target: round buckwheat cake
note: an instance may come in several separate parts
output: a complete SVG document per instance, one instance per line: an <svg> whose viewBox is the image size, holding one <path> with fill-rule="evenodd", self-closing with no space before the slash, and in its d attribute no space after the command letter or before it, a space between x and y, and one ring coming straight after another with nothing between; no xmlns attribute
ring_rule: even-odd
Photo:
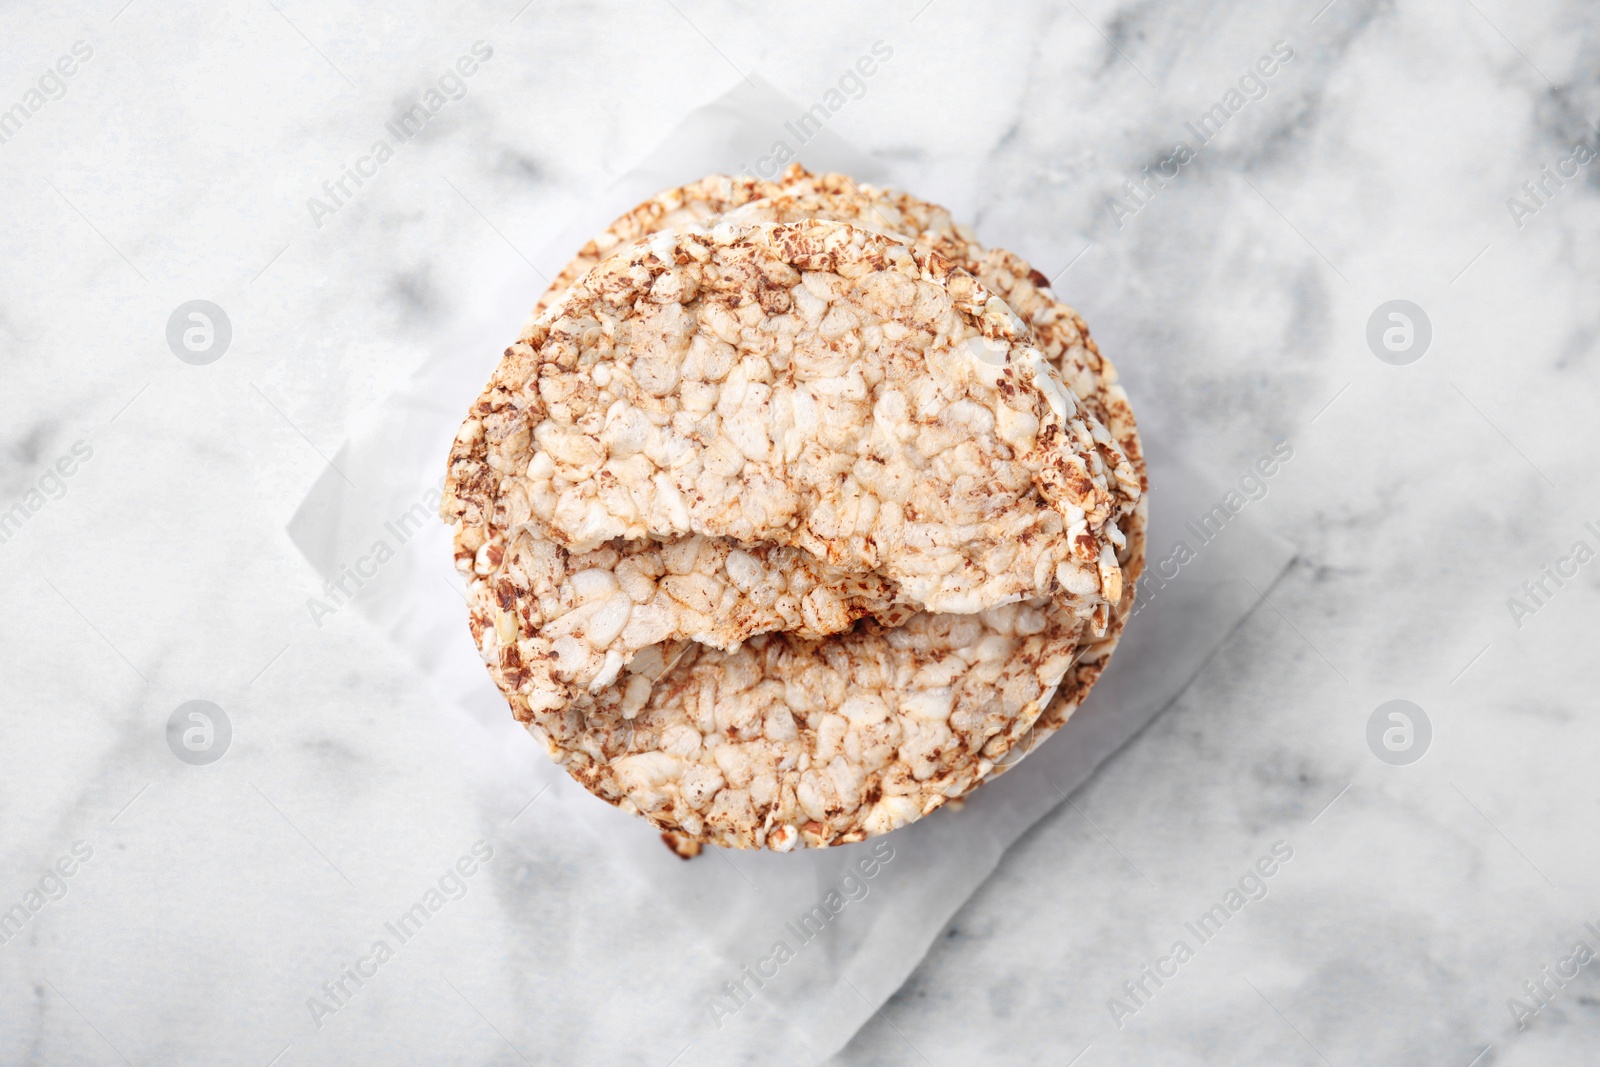
<svg viewBox="0 0 1600 1067"><path fill-rule="evenodd" d="M457 524L458 563L468 572L473 631L493 675L530 731L589 789L681 836L739 847L826 845L890 830L973 788L1035 727L1058 686L1076 686L1087 648L1105 641L1130 592L1119 557L1129 546L1117 520L1137 513L1141 474L1033 344L1034 335L1005 302L940 254L841 222L806 220L666 229L597 263L545 309L510 349L456 440L442 513Z"/></svg>
<svg viewBox="0 0 1600 1067"><path fill-rule="evenodd" d="M935 250L979 279L1030 324L1038 346L1071 385L1089 413L1106 425L1146 489L1147 479L1135 418L1112 364L1102 356L1078 312L1051 295L1047 278L1020 257L1001 249L983 249L970 229L954 222L945 209L900 192L859 184L843 174L812 175L796 162L776 181L714 175L683 187L666 190L623 215L579 252L536 304L535 316L556 301L581 275L611 251L663 231L710 225L719 220L794 222L811 217L844 221ZM1113 609L1108 633L1086 635L1074 665L1051 704L1014 756L991 772L997 774L1065 723L1097 680L1116 645L1131 609L1135 583L1143 569L1147 503L1143 493L1121 499L1117 519L1127 542L1117 552L1127 586L1124 601Z"/></svg>

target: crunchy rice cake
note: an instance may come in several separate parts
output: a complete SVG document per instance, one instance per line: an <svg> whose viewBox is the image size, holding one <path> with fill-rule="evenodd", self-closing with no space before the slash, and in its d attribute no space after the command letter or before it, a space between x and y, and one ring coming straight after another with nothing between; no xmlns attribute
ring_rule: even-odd
<svg viewBox="0 0 1600 1067"><path fill-rule="evenodd" d="M535 305L536 318L604 256L653 234L687 226L705 226L732 212L729 221L793 222L808 218L836 220L911 241L937 252L971 274L1010 305L1014 312L1031 326L1038 346L1072 386L1092 414L1108 428L1143 479L1144 467L1135 419L1112 363L1103 357L1078 312L1052 295L1048 278L1020 257L1003 249L985 249L968 227L954 222L944 208L900 192L857 183L844 174L813 174L793 162L778 181L712 175L685 186L663 191L625 214L582 248Z"/></svg>
<svg viewBox="0 0 1600 1067"><path fill-rule="evenodd" d="M897 191L860 184L841 174L811 174L796 162L776 181L718 175L662 192L629 211L581 249L536 304L535 316L555 302L581 275L614 250L663 231L711 225L720 220L792 222L807 218L840 220L932 249L975 276L1031 326L1036 344L1082 399L1085 409L1107 427L1138 476L1142 490L1149 486L1133 411L1111 362L1103 357L1078 312L1052 295L1049 279L1022 258L1002 249L984 249L969 228L954 222L944 208ZM1125 595L1104 634L1086 634L1076 663L1022 747L1029 750L1063 725L1092 687L1108 661L1132 608L1134 586L1143 569L1148 500L1141 494L1117 520L1127 542L1117 552L1125 580ZM1016 762L1015 757L991 772L997 774Z"/></svg>
<svg viewBox="0 0 1600 1067"><path fill-rule="evenodd" d="M745 847L823 845L889 831L973 787L1036 722L1059 685L1078 687L1084 650L1106 640L1132 592L1119 559L1130 547L1117 521L1138 515L1142 474L1033 345L1034 333L999 299L941 255L838 222L803 221L666 230L603 261L558 297L511 348L456 439L442 515L458 524L457 559L468 575L473 630L493 674L526 725L590 790L689 838Z"/></svg>

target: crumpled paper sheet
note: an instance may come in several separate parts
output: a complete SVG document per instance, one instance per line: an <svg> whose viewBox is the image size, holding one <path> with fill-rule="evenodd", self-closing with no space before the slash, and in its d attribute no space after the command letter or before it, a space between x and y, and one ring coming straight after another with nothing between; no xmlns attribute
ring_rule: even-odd
<svg viewBox="0 0 1600 1067"><path fill-rule="evenodd" d="M828 850L780 854L710 849L688 864L668 852L651 826L598 800L573 783L513 724L472 643L448 531L435 515L450 441L538 295L523 276L464 316L448 349L437 352L341 449L331 470L317 483L290 523L290 537L326 579L384 542L392 553L351 600L363 616L386 632L438 689L442 714L468 717L513 748L513 758L483 758L486 787L519 798L550 786L528 816L577 822L593 831L593 862L609 864L626 877L615 891L650 898L702 932L706 949L697 960L663 961L661 969L682 992L681 1032L656 1035L663 1060L681 1049L681 1063L735 1063L784 1047L786 1060L820 1062L838 1051L904 980L957 909L992 872L1008 846L1176 698L1287 567L1294 549L1242 511L1206 544L1186 524L1209 512L1224 496L1164 449L1161 427L1141 421L1151 478L1150 581L1141 583L1142 604L1102 680L1065 728L1003 776L977 791L960 811L943 810L886 837ZM761 82L748 82L691 114L651 156L580 212L535 261L540 272L552 278L582 244L619 214L655 192L712 173L755 167L803 107ZM810 170L843 170L864 181L897 184L825 128L808 140L798 157ZM595 1034L597 1058L620 1036ZM618 914L614 901L594 901L595 911Z"/></svg>

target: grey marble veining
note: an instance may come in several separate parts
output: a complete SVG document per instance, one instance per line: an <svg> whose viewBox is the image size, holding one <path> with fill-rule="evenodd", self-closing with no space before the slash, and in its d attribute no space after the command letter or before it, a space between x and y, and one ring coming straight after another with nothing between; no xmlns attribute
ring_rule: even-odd
<svg viewBox="0 0 1600 1067"><path fill-rule="evenodd" d="M518 272L540 285L525 258L684 116L748 71L810 103L878 39L895 57L828 126L909 188L977 221L983 239L1028 255L1084 314L1135 400L1219 486L1238 485L1280 437L1294 452L1250 509L1301 547L1297 563L1176 704L1013 849L908 980L835 1060L851 1064L1529 1064L1584 1062L1595 1044L1600 987L1573 947L1600 947L1593 718L1600 567L1600 498L1594 473L1600 162L1576 161L1600 147L1600 43L1589 6L1459 2L844 4L769 15L729 3L178 4L118 1L13 8L0 63L0 108L23 107L0 143L0 516L12 515L0 547L0 910L38 893L39 908L0 948L0 1063L592 1063L598 1033L614 1062L671 1063L675 965L705 951L689 931L581 861L585 831L546 819L508 845L499 832L522 806L481 784L484 738L456 735L393 647L347 610L315 623L305 609L320 585L283 530L342 442L434 346L459 309ZM497 845L435 919L451 936L409 940L316 1031L304 1002L482 839ZM205 769L183 764L163 742L173 709L197 698L225 707L236 735L227 758ZM1368 744L1369 718L1392 699L1412 700L1432 723L1428 752L1409 766L1383 763ZM225 310L234 339L215 363L181 362L166 340L173 309L200 298ZM1369 319L1394 299L1421 307L1432 339L1414 363L1383 362L1368 343ZM480 41L494 51L414 138L384 131ZM387 136L393 154L333 202L326 191ZM1203 145L1188 127L1220 104L1227 120ZM1204 941L1188 928L1220 902L1229 918ZM610 898L619 912L601 922L569 902ZM1280 41L1294 55L1241 85ZM1277 843L1293 857L1252 876Z"/></svg>

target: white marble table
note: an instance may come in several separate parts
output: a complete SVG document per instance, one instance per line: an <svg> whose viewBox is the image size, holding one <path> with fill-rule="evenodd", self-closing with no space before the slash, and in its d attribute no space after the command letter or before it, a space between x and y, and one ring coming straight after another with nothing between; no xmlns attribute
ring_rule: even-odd
<svg viewBox="0 0 1600 1067"><path fill-rule="evenodd" d="M0 909L23 908L0 948L0 1063L671 1063L672 966L700 951L693 937L636 903L609 924L580 920L571 903L609 892L577 832L547 821L509 846L494 835L519 809L472 784L485 739L447 731L403 659L351 611L308 613L307 598L329 599L283 528L350 430L437 344L453 310L526 264L504 233L544 237L688 113L749 72L828 112L828 128L1060 279L1143 409L1176 429L1173 444L1302 548L1298 562L1180 700L1012 851L907 981L836 1058L847 1064L1539 1064L1583 1062L1595 1043L1600 992L1579 942L1600 951L1593 704L1600 536L1596 257L1600 42L1588 7L1481 0L1162 6L1094 4L814 4L803 20L716 2L385 4L111 2L13 7L0 64L0 278L0 700ZM225 708L233 733L226 759L201 768L168 750L165 724L192 699ZM360 946L435 885L449 931L377 961ZM193 299L220 306L232 331L225 351L174 356L168 319ZM1368 721L1388 700L1412 701L1432 727L1386 747ZM1281 439L1293 454L1258 484L1251 473ZM314 1029L305 1002L316 994L337 1010ZM871 78L848 77L883 42Z"/></svg>

